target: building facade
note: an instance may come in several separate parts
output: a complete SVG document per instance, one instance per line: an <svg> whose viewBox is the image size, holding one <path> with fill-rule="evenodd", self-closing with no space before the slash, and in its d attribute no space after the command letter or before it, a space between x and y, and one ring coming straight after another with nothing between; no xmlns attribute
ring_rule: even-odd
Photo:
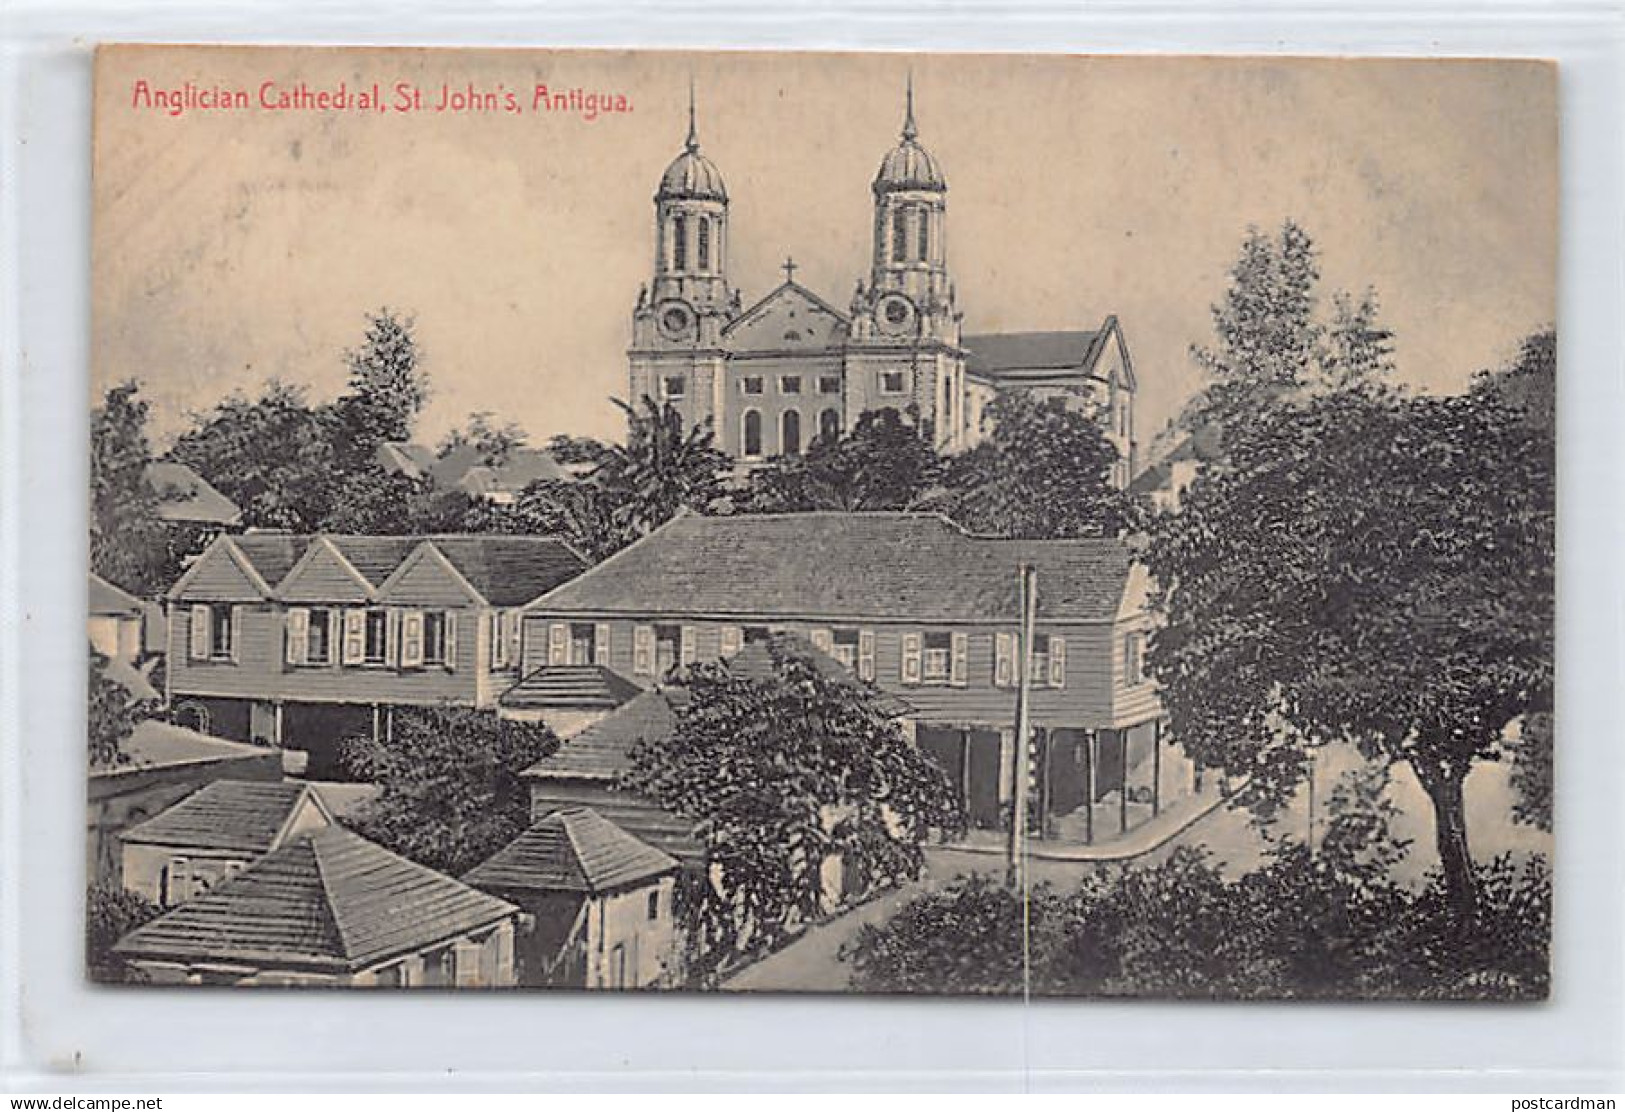
<svg viewBox="0 0 1625 1112"><path fill-rule="evenodd" d="M394 706L450 704L487 709L519 678L519 606L580 572L587 564L571 547L553 538L481 536L373 537L265 533L218 537L169 592L168 699L177 717L209 734L306 753L304 772L314 777L339 776L338 747L347 736L389 734Z"/></svg>
<svg viewBox="0 0 1625 1112"><path fill-rule="evenodd" d="M1145 668L1145 642L1151 626L1145 574L1125 542L1113 540L1018 541L972 536L938 515L898 513L813 513L712 518L683 515L525 609L522 655L526 670L547 664L561 639L590 634L605 666L651 689L690 663L732 658L750 641L781 631L799 635L903 706L917 744L939 761L976 826L1002 826L1012 795L1019 652L1018 570L1023 563L1037 568L1038 612L1032 655L1030 794L1042 835L1089 843L1139 824L1194 787L1194 769L1163 731L1160 700ZM832 569L862 569L862 574L832 574Z"/></svg>
<svg viewBox="0 0 1625 1112"><path fill-rule="evenodd" d="M910 87L899 142L885 154L872 184L871 256L844 310L795 281L795 263L787 258L783 283L747 308L728 273L729 197L722 174L701 150L692 105L685 148L664 172L655 196L655 246L652 277L637 294L629 351L629 395L670 403L692 423L711 422L718 447L743 464L802 452L818 437L830 438L851 427L863 412L884 408L916 413L931 426L939 450L957 452L980 439L987 402L1001 389L1036 388L1097 414L1121 458L1120 486L1134 473L1133 399L1136 385L1126 343L1114 316L1092 331L965 335L947 255L947 181L937 160L920 142Z"/></svg>

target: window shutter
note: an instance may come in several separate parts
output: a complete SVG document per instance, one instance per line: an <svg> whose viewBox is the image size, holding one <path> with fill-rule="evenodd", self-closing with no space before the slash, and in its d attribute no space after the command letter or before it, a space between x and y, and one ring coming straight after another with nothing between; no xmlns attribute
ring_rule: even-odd
<svg viewBox="0 0 1625 1112"><path fill-rule="evenodd" d="M444 667L449 671L455 671L457 666L457 613L453 611L445 611L443 619L443 645Z"/></svg>
<svg viewBox="0 0 1625 1112"><path fill-rule="evenodd" d="M424 614L420 611L407 611L400 616L400 663L402 667L421 667L425 661L424 644Z"/></svg>
<svg viewBox="0 0 1625 1112"><path fill-rule="evenodd" d="M210 653L211 619L210 607L204 605L195 605L190 608L189 633L189 655L191 659L198 660L207 659Z"/></svg>
<svg viewBox="0 0 1625 1112"><path fill-rule="evenodd" d="M1063 638L1052 635L1049 639L1049 669L1048 684L1054 688L1064 688L1066 671L1066 646Z"/></svg>
<svg viewBox="0 0 1625 1112"><path fill-rule="evenodd" d="M919 633L904 633L902 642L901 681L906 684L917 684L921 682L922 650L922 639Z"/></svg>
<svg viewBox="0 0 1625 1112"><path fill-rule="evenodd" d="M559 666L568 664L569 638L569 627L563 623L552 623L549 628L549 651L548 662L549 666Z"/></svg>
<svg viewBox="0 0 1625 1112"><path fill-rule="evenodd" d="M721 628L720 638L719 655L725 659L730 658L739 652L742 646L743 636L743 629L736 625L728 625Z"/></svg>
<svg viewBox="0 0 1625 1112"><path fill-rule="evenodd" d="M336 609L327 611L328 634L327 647L327 662L331 665L337 665L340 660L342 651L341 642L343 635L343 629L342 612Z"/></svg>
<svg viewBox="0 0 1625 1112"><path fill-rule="evenodd" d="M508 668L521 668L523 661L523 637L524 623L523 614L518 611L509 611L504 616L506 623L505 627L508 643L506 659Z"/></svg>
<svg viewBox="0 0 1625 1112"><path fill-rule="evenodd" d="M999 687L1011 687L1014 680L1015 645L1015 635L1007 632L995 633L995 651L994 684Z"/></svg>
<svg viewBox="0 0 1625 1112"><path fill-rule="evenodd" d="M506 635L507 625L507 614L501 611L492 611L486 616L481 615L481 623L489 622L480 628L489 630L489 641L490 667L494 670L503 669L506 665L507 641Z"/></svg>
<svg viewBox="0 0 1625 1112"><path fill-rule="evenodd" d="M366 611L358 609L344 610L343 621L344 634L343 640L342 663L346 665L357 665L363 663L365 656L365 633Z"/></svg>
<svg viewBox="0 0 1625 1112"><path fill-rule="evenodd" d="M968 633L952 633L951 646L950 683L954 686L966 686L968 682Z"/></svg>
<svg viewBox="0 0 1625 1112"><path fill-rule="evenodd" d="M611 662L611 627L609 623L597 623L594 627L594 639L593 658L596 665L608 667Z"/></svg>
<svg viewBox="0 0 1625 1112"><path fill-rule="evenodd" d="M649 676L654 674L654 628L647 625L639 625L634 628L634 674Z"/></svg>
<svg viewBox="0 0 1625 1112"><path fill-rule="evenodd" d="M241 650L241 618L243 607L236 605L231 605L229 613L229 624L230 634L229 659L234 663L238 662Z"/></svg>
<svg viewBox="0 0 1625 1112"><path fill-rule="evenodd" d="M186 901L191 895L190 887L189 864L188 859L181 857L174 857L170 861L165 872L162 896L162 902L167 906L175 906Z"/></svg>
<svg viewBox="0 0 1625 1112"><path fill-rule="evenodd" d="M810 636L811 642L815 648L824 653L829 654L833 649L833 640L832 633L829 629L822 628L812 630Z"/></svg>
<svg viewBox="0 0 1625 1112"><path fill-rule="evenodd" d="M388 666L396 666L400 657L400 624L401 613L394 609L390 609L385 612L385 631L384 664Z"/></svg>
<svg viewBox="0 0 1625 1112"><path fill-rule="evenodd" d="M685 667L694 663L697 653L697 628L686 625L681 627L679 648L680 656L679 663Z"/></svg>
<svg viewBox="0 0 1625 1112"><path fill-rule="evenodd" d="M291 665L307 664L308 658L310 611L304 608L290 608L286 615L285 662Z"/></svg>
<svg viewBox="0 0 1625 1112"><path fill-rule="evenodd" d="M859 630L857 651L858 673L860 678L872 682L875 678L875 639L873 630Z"/></svg>

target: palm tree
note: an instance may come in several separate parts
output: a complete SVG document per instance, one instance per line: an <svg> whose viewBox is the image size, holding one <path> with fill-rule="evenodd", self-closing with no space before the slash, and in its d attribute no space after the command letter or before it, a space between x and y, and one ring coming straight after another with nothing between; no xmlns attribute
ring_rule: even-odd
<svg viewBox="0 0 1625 1112"><path fill-rule="evenodd" d="M661 405L645 394L636 408L616 398L615 403L627 415L628 431L625 445L607 447L587 479L613 498L616 504L614 519L630 540L645 535L684 508L704 509L723 494L723 481L731 466L728 457L715 447L713 431L709 420L688 428L681 413L669 403Z"/></svg>

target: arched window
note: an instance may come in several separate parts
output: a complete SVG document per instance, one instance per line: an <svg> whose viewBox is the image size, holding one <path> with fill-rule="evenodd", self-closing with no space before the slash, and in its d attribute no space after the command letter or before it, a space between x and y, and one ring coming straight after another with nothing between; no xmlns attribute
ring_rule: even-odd
<svg viewBox="0 0 1625 1112"><path fill-rule="evenodd" d="M673 220L673 269L680 272L687 269L687 218L681 214L677 214Z"/></svg>
<svg viewBox="0 0 1625 1112"><path fill-rule="evenodd" d="M892 209L892 261L900 263L906 261L907 255L907 222L908 210L902 206Z"/></svg>
<svg viewBox="0 0 1625 1112"><path fill-rule="evenodd" d="M782 454L789 455L799 454L801 447L801 432L799 411L794 410L787 410L782 414L781 423L781 448Z"/></svg>
<svg viewBox="0 0 1625 1112"><path fill-rule="evenodd" d="M698 268L702 273L710 269L711 223L709 218L702 216L698 218L697 231L697 262Z"/></svg>
<svg viewBox="0 0 1625 1112"><path fill-rule="evenodd" d="M840 432L840 414L835 408L826 408L821 412L819 422L819 437L826 443L833 443L838 439Z"/></svg>
<svg viewBox="0 0 1625 1112"><path fill-rule="evenodd" d="M930 213L926 207L921 207L916 210L918 221L917 252L917 260L922 262L929 261Z"/></svg>
<svg viewBox="0 0 1625 1112"><path fill-rule="evenodd" d="M762 422L760 413L753 408L745 412L743 416L743 456L750 458L759 458L762 454Z"/></svg>

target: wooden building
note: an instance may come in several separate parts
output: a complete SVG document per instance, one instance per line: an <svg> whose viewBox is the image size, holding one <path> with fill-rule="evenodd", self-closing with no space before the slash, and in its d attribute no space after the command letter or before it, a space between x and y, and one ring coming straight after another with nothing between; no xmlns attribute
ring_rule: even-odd
<svg viewBox="0 0 1625 1112"><path fill-rule="evenodd" d="M178 717L206 732L238 740L257 741L307 753L306 775L323 778L343 775L337 753L343 739L361 734L388 735L394 706L448 703L495 710L498 695L520 678L518 607L579 573L587 564L571 547L555 538L516 536L378 537L252 533L217 537L169 593L168 697Z"/></svg>
<svg viewBox="0 0 1625 1112"><path fill-rule="evenodd" d="M641 686L653 687L686 663L731 658L749 641L777 630L798 633L865 681L906 704L917 743L941 762L977 826L998 827L1011 797L1019 649L1018 572L1023 563L1036 568L1038 608L1033 652L1032 741L1028 766L1040 835L1091 842L1138 824L1194 785L1191 765L1163 733L1160 701L1145 669L1148 581L1128 542L1117 540L1005 540L971 535L940 515L901 513L810 513L709 518L683 515L525 608L522 663L527 672L555 661L576 638L590 638L595 659Z"/></svg>
<svg viewBox="0 0 1625 1112"><path fill-rule="evenodd" d="M341 827L329 826L297 837L207 891L128 934L115 945L115 952L153 983L363 987L511 987L515 984L514 941L519 908L393 853Z"/></svg>

